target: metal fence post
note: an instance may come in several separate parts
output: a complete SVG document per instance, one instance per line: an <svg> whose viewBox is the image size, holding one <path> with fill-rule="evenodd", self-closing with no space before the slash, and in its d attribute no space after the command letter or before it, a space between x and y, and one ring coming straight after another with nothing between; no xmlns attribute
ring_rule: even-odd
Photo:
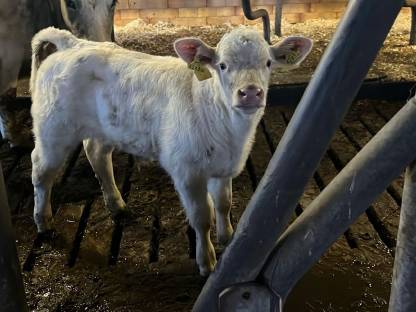
<svg viewBox="0 0 416 312"><path fill-rule="evenodd" d="M416 311L415 283L416 279L416 162L414 162L406 169L405 181L403 193L402 203L399 228L397 240L396 253L394 265L393 279L390 299L389 312L409 312Z"/></svg>
<svg viewBox="0 0 416 312"><path fill-rule="evenodd" d="M24 312L28 311L25 296L24 289L19 262L17 256L17 252L15 243L15 239L10 218L10 213L7 198L2 169L0 164L0 310L3 312Z"/></svg>
<svg viewBox="0 0 416 312"><path fill-rule="evenodd" d="M281 295L283 301L295 284L329 247L348 227L359 215L363 213L377 196L384 191L390 182L401 173L404 168L416 157L416 144L409 144L409 142L416 142L416 99L412 98L385 126L354 158L291 225L280 238L262 274L262 279L268 286ZM416 256L416 241L414 237L414 232L408 232L413 238L413 255ZM416 270L412 276L412 283L416 278ZM416 210L413 208L413 217L416 217ZM416 223L412 227L416 232ZM416 304L416 297L412 300Z"/></svg>
<svg viewBox="0 0 416 312"><path fill-rule="evenodd" d="M415 45L416 43L416 7L414 6L412 6L411 9L411 26L409 44L411 45Z"/></svg>
<svg viewBox="0 0 416 312"><path fill-rule="evenodd" d="M281 27L282 16L283 0L276 0L275 3L275 35L280 36L282 36L282 32Z"/></svg>
<svg viewBox="0 0 416 312"><path fill-rule="evenodd" d="M333 135L350 105L403 4L403 0L357 0L349 2L348 8L303 97L255 193L249 203L239 223L233 239L225 250L203 289L194 306L193 311L198 312L206 311L213 312L218 311L218 295L222 290L231 285L255 280L272 250L278 238L286 227L306 184L315 170Z"/></svg>

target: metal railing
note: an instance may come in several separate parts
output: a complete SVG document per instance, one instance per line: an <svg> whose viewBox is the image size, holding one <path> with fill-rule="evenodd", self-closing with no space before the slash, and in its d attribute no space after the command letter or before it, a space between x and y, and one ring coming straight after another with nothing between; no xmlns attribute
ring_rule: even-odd
<svg viewBox="0 0 416 312"><path fill-rule="evenodd" d="M411 9L411 24L410 33L409 44L411 45L415 45L416 43L416 0L405 0L403 6L406 7L410 7ZM282 14L283 0L276 0L275 5L275 34L278 36L282 36L281 23L282 18Z"/></svg>

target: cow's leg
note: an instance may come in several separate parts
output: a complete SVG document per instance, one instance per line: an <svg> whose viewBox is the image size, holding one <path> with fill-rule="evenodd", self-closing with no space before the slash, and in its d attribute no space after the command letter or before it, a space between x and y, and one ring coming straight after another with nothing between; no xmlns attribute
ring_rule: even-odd
<svg viewBox="0 0 416 312"><path fill-rule="evenodd" d="M223 245L226 245L231 238L233 233L233 228L230 221L230 214L232 198L232 178L210 178L208 185L208 190L213 200L216 214L216 225L218 242Z"/></svg>
<svg viewBox="0 0 416 312"><path fill-rule="evenodd" d="M103 145L98 140L88 139L83 142L86 154L98 180L99 180L103 193L104 200L107 207L110 211L113 217L113 218L125 211L126 205L115 183L112 161L112 157L113 147Z"/></svg>
<svg viewBox="0 0 416 312"><path fill-rule="evenodd" d="M53 219L50 199L52 186L69 153L73 150L73 145L65 145L64 140L48 140L47 144L39 139L31 155L32 161L32 181L34 188L35 205L34 210L34 219L39 233L44 232L51 229L53 226Z"/></svg>
<svg viewBox="0 0 416 312"><path fill-rule="evenodd" d="M15 118L12 110L10 109L16 99L16 94L17 90L16 87L8 89L4 94L1 95L0 100L0 131L3 139L10 140L12 136L10 131L15 125Z"/></svg>
<svg viewBox="0 0 416 312"><path fill-rule="evenodd" d="M33 148L34 143L31 130L29 125L27 125L27 119L18 118L18 111L16 111L15 103L16 101L16 87L8 90L5 94L0 97L0 126L1 134L3 138L9 141L11 147L19 147L31 149ZM25 117L30 115L28 111ZM20 113L24 112L21 109Z"/></svg>
<svg viewBox="0 0 416 312"><path fill-rule="evenodd" d="M11 146L20 146L33 148L33 142L30 130L23 133L22 127L16 119L16 114L14 108L16 97L17 80L23 59L24 53L24 44L21 40L25 40L20 36L12 36L10 37L2 38L2 44L5 48L0 50L0 130L2 137L10 142Z"/></svg>
<svg viewBox="0 0 416 312"><path fill-rule="evenodd" d="M3 139L8 139L9 135L7 129L7 111L8 103L10 100L10 90L7 91L7 92L0 96L0 132Z"/></svg>
<svg viewBox="0 0 416 312"><path fill-rule="evenodd" d="M182 175L178 175L173 177L176 188L179 194L191 226L193 227L196 233L196 260L199 267L200 274L204 276L208 275L213 270L216 263L216 257L214 248L210 239L210 228L213 216L213 203L207 191L207 179L200 177L186 177Z"/></svg>

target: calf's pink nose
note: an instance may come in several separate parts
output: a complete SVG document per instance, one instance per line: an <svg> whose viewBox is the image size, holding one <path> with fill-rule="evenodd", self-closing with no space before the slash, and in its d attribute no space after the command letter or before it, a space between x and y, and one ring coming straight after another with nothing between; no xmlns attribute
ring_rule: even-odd
<svg viewBox="0 0 416 312"><path fill-rule="evenodd" d="M238 91L238 95L241 101L242 100L249 102L253 100L262 100L264 96L264 91L260 88L254 85L251 85L243 89L239 89Z"/></svg>

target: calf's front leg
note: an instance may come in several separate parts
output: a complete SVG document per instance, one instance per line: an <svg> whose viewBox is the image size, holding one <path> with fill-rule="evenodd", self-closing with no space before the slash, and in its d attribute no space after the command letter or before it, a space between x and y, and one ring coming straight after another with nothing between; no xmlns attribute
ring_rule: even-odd
<svg viewBox="0 0 416 312"><path fill-rule="evenodd" d="M216 214L216 222L217 236L218 242L222 245L226 245L232 237L233 232L233 228L231 224L230 218L230 214L232 199L232 178L210 178L208 184L208 190L213 200Z"/></svg>
<svg viewBox="0 0 416 312"><path fill-rule="evenodd" d="M4 94L0 96L0 131L3 139L8 140L11 147L18 147L32 149L34 144L32 137L32 134L29 128L26 124L26 120L18 120L18 116L22 116L21 111L19 115L15 107L17 95L16 92L17 92L16 88L11 88Z"/></svg>
<svg viewBox="0 0 416 312"><path fill-rule="evenodd" d="M179 176L173 177L176 188L179 194L191 226L192 226L196 233L196 259L199 269L200 275L205 276L212 272L216 263L216 257L214 247L210 238L210 228L213 216L213 204L207 190L207 180L202 177L185 177L182 175L177 175Z"/></svg>

